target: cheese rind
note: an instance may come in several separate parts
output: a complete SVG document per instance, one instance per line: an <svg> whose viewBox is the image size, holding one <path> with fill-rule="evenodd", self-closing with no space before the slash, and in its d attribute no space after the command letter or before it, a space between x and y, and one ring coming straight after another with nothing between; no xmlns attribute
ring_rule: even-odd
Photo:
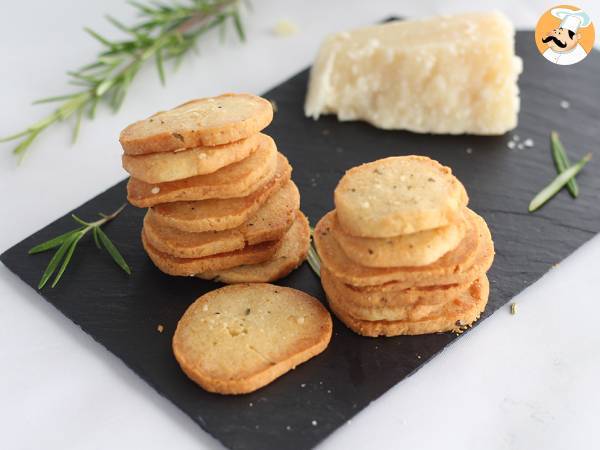
<svg viewBox="0 0 600 450"><path fill-rule="evenodd" d="M522 69L522 61L514 54L514 28L507 18L499 12L475 13L408 21L396 21L330 36L323 42L311 72L305 107L305 115L316 119L323 114L336 114L341 121L364 120L379 128L388 129L404 129L416 132L427 133L499 135L516 127L519 108L518 76Z"/></svg>

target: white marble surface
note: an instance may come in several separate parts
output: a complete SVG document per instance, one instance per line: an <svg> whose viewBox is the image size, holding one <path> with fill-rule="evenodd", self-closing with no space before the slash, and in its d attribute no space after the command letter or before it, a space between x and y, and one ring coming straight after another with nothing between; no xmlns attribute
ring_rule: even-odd
<svg viewBox="0 0 600 450"><path fill-rule="evenodd" d="M520 312L512 317L504 307L410 378L401 383L326 440L320 449L372 448L519 449L600 448L600 436L596 430L600 400L598 385L600 336L596 319L600 314L597 284L600 237L595 238L515 299ZM102 111L95 122L84 124L78 144L69 146L68 125L54 127L39 140L22 167L17 167L6 145L0 153L0 251L5 249L124 177L116 135L125 124L161 107L173 105L188 98L224 91L265 91L310 63L321 39L331 31L369 23L389 15L416 16L465 10L497 8L507 13L518 26L531 28L550 1L426 1L412 2L376 1L254 1L254 11L247 16L249 42L241 46L231 39L224 48L213 39L175 74L168 71L168 85L162 89L152 68L142 72L118 116ZM2 266L0 270L0 431L1 449L220 448L219 444L129 370L122 362L96 343ZM106 13L127 19L132 16L131 9L119 0L94 1L57 0L4 3L0 16L0 98L0 136L12 132L40 117L46 107L29 107L29 101L65 90L63 69L80 66L97 48L80 30L84 24L104 32L111 30L101 17ZM273 37L269 30L283 17L297 23L300 33L287 39ZM600 3L591 1L578 3L600 24Z"/></svg>

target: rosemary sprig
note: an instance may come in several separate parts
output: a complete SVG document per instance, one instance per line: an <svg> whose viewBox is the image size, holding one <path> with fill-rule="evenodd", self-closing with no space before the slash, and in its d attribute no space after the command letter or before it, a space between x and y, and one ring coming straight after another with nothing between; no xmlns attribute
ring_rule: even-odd
<svg viewBox="0 0 600 450"><path fill-rule="evenodd" d="M116 247L101 228L101 226L112 220L119 215L126 205L125 203L121 207L111 214L107 215L100 213L101 219L93 222L87 222L72 213L72 219L82 226L77 228L31 248L28 253L35 254L59 247L53 256L44 272L38 285L38 289L42 289L55 272L58 270L51 287L55 287L61 278L71 260L76 247L78 243L87 233L91 231L95 242L98 248L104 247L118 266L122 268L127 274L131 274L131 270L121 254Z"/></svg>
<svg viewBox="0 0 600 450"><path fill-rule="evenodd" d="M309 247L307 259L308 262L313 271L320 277L320 269L321 263L320 258L318 254L314 245L314 238L313 240L314 232L314 228L310 227L311 242Z"/></svg>
<svg viewBox="0 0 600 450"><path fill-rule="evenodd" d="M552 154L556 168L559 174L563 172L571 166L571 164L566 152L557 132L552 130L551 135L551 142ZM567 182L566 187L573 198L577 197L579 193L579 188L575 178L572 178Z"/></svg>
<svg viewBox="0 0 600 450"><path fill-rule="evenodd" d="M588 153L578 162L561 173L547 186L534 197L529 206L529 212L535 211L555 195L567 184L569 180L576 176L591 159L593 154Z"/></svg>
<svg viewBox="0 0 600 450"><path fill-rule="evenodd" d="M17 133L1 138L0 142L21 140L12 151L21 159L33 142L45 129L58 122L74 117L73 142L77 139L83 115L93 120L99 101L106 101L115 112L119 110L126 96L129 86L143 65L154 58L160 81L165 84L164 60L175 59L175 66L179 65L184 55L196 46L199 36L216 27L221 27L223 33L228 22L232 23L240 39L246 40L240 14L239 0L188 0L186 5L173 0L168 3L153 2L147 5L133 1L129 3L139 11L141 19L136 25L128 26L109 16L106 17L115 27L129 37L123 40L111 40L88 28L84 30L103 46L95 61L75 71L67 72L71 84L81 87L77 92L37 100L34 104L59 102L59 106L50 114Z"/></svg>

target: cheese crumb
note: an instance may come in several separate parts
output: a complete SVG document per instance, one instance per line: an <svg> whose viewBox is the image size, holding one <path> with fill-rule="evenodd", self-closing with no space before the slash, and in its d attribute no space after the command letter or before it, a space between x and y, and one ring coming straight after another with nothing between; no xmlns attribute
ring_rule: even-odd
<svg viewBox="0 0 600 450"><path fill-rule="evenodd" d="M160 188L157 186L156 186L152 188L151 191L152 194L158 194L160 192Z"/></svg>
<svg viewBox="0 0 600 450"><path fill-rule="evenodd" d="M566 100L562 100L560 103L560 107L563 109L569 109L570 105L570 103Z"/></svg>
<svg viewBox="0 0 600 450"><path fill-rule="evenodd" d="M316 420L312 420L312 424L313 426L317 426L318 422Z"/></svg>
<svg viewBox="0 0 600 450"><path fill-rule="evenodd" d="M525 147L532 147L534 146L534 142L531 138L527 138L523 143Z"/></svg>
<svg viewBox="0 0 600 450"><path fill-rule="evenodd" d="M160 333L162 333L164 330L164 326L161 324L160 323L157 327L157 331Z"/></svg>
<svg viewBox="0 0 600 450"><path fill-rule="evenodd" d="M517 305L516 303L512 303L510 309L511 315L515 315L517 312Z"/></svg>
<svg viewBox="0 0 600 450"><path fill-rule="evenodd" d="M516 145L517 144L513 141L509 141L507 144L507 147L510 149L515 149Z"/></svg>
<svg viewBox="0 0 600 450"><path fill-rule="evenodd" d="M274 34L279 37L288 37L293 35L298 32L298 27L294 23L289 20L285 19L280 19L277 23L273 29Z"/></svg>

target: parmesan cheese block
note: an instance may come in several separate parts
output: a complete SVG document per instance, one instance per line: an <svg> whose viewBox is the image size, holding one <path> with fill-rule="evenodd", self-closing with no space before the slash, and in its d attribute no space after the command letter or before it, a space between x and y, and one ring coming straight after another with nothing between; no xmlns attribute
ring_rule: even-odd
<svg viewBox="0 0 600 450"><path fill-rule="evenodd" d="M487 12L438 17L420 20L396 21L329 36L322 45L311 72L305 107L305 115L316 119L322 114L336 113L340 121L364 120L379 128L388 129L403 129L423 133L500 135L516 127L519 108L518 76L522 69L522 61L514 54L514 28L507 18L499 12Z"/></svg>

